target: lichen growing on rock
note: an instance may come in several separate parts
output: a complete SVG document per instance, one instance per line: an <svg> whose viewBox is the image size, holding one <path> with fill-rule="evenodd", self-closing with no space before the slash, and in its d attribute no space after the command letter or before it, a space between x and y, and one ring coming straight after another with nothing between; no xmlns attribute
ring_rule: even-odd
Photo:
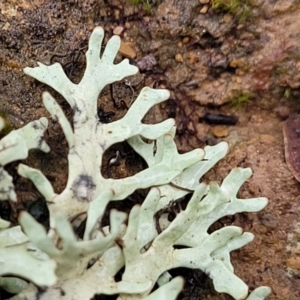
<svg viewBox="0 0 300 300"><path fill-rule="evenodd" d="M224 142L212 147L208 146L203 150L199 148L184 154L179 154L174 141L175 129L173 118L157 124L143 124L142 119L151 107L167 99L170 93L166 90L145 87L122 119L111 123L101 123L97 113L97 99L101 91L106 85L137 73L137 68L130 65L126 59L118 64L113 64L120 45L120 38L115 36L110 39L103 53L99 56L104 34L103 28L97 27L92 33L86 55L87 67L82 79L78 84L71 83L58 63L48 66L39 63L38 67L24 69L25 73L52 87L64 97L74 111L72 127L61 108L49 93L43 93L43 102L52 117L60 123L69 146L68 159L69 166L67 184L63 192L57 194L46 177L41 171L22 164L18 165L18 174L31 180L46 199L50 214L50 228L48 232L27 213L23 211L19 218L20 226L0 230L0 285L18 294L11 299L58 299L90 299L97 294L119 294L119 299L176 299L184 284L182 277L171 278L167 271L173 268L184 267L202 270L212 278L216 291L228 293L236 299L264 299L271 291L266 287L257 288L248 297L248 287L234 272L230 259L230 252L243 246L253 239L253 235L235 226L228 226L209 234L208 229L215 221L226 215L244 211L253 212L261 210L267 203L267 198L237 199L237 193L242 184L251 176L251 170L238 168L231 171L220 186L213 182L208 185L199 182L202 176L228 152L228 145ZM2 166L13 160L25 158L32 147L48 152L49 148L42 137L48 122L45 117L9 134L0 143L0 162ZM126 140L145 161L149 167L133 176L121 179L104 178L100 172L103 154L111 145ZM123 212L113 210L109 211L110 221L108 228L100 225L109 201L123 200L136 189L152 188L141 206L135 205L128 216ZM186 208L178 212L174 220L169 222L167 208L186 194L193 194ZM4 173L8 181L1 181L1 188L6 194L0 200L15 199L12 180ZM79 237L69 221L82 220L84 215L86 223L83 238ZM14 151L15 147L21 147L24 153ZM123 275L120 281L115 280L116 274ZM27 285L22 278L31 282ZM163 212L157 217L157 211Z"/></svg>

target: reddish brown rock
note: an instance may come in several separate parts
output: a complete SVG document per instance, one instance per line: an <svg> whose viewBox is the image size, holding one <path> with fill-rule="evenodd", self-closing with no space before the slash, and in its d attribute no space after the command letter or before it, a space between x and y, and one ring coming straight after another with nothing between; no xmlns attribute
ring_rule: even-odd
<svg viewBox="0 0 300 300"><path fill-rule="evenodd" d="M300 182L300 115L292 115L284 122L283 127L283 131L285 151L285 157L287 165L294 177Z"/></svg>

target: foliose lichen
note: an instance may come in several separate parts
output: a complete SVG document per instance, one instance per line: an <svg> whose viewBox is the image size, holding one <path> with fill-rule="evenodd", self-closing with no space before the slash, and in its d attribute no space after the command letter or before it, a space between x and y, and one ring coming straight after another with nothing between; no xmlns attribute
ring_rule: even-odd
<svg viewBox="0 0 300 300"><path fill-rule="evenodd" d="M53 118L61 125L68 144L68 179L65 189L58 195L43 172L20 163L17 170L20 175L31 180L46 200L50 214L50 228L49 232L26 212L22 212L19 217L19 226L10 227L10 223L0 219L0 286L17 295L11 299L91 299L97 294L118 294L120 299L176 299L185 284L182 277L172 278L168 270L180 267L200 269L211 277L216 291L227 293L236 299L265 299L270 292L268 287L257 288L248 296L248 286L235 275L230 259L230 252L243 246L253 240L253 235L235 226L228 226L208 234L208 228L219 218L241 212L257 212L267 205L267 198L238 199L237 193L242 184L251 176L251 169L234 168L220 185L213 182L208 185L199 182L204 174L226 155L229 146L225 142L179 155L174 141L175 129L174 119L169 119L157 124L142 124L142 118L152 106L168 99L168 90L145 87L122 119L109 123L101 123L97 113L97 100L101 90L107 85L139 71L125 60L118 64L113 64L120 45L120 37L113 36L100 56L100 51L104 35L103 29L97 26L92 33L86 55L86 70L80 82L76 85L69 80L58 63L48 66L39 63L37 67L24 69L25 73L53 88L65 98L73 110L73 127L68 121L61 108L48 92L43 93L43 103ZM0 141L0 200L17 201L12 178L2 167L9 162L26 158L30 149L39 149L47 153L50 149L42 136L49 123L45 117L28 124L22 128L11 132ZM121 179L104 178L100 171L104 152L112 145L126 140L145 161L149 167L133 176ZM108 227L102 227L101 222L110 201L123 200L136 190L150 188L148 195L141 206L135 205L129 214L112 209L109 213L110 222ZM167 207L187 194L193 194L186 207L178 213L173 221L168 221ZM71 225L70 220L82 219L86 215L84 235L81 239ZM121 275L121 281L114 280L117 274ZM157 219L157 211L162 212Z"/></svg>

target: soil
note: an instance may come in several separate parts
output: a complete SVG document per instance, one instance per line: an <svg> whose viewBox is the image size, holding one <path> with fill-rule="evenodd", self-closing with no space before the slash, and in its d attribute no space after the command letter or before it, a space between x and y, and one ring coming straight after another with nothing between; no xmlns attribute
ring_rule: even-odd
<svg viewBox="0 0 300 300"><path fill-rule="evenodd" d="M230 153L205 175L204 182L214 180L220 183L233 167L250 167L254 174L243 186L239 193L239 198L267 197L270 204L260 213L242 213L219 220L215 228L233 224L255 234L254 241L231 255L235 271L248 285L251 290L262 285L270 286L272 290L269 300L300 300L300 186L285 163L282 125L286 117L299 113L300 77L300 2L293 0L255 0L241 1L237 10L233 11L225 7L213 8L211 1L188 0L174 0L152 1L150 11L144 9L143 4L133 5L127 0L98 1L2 0L0 6L0 110L7 118L13 128L18 128L30 121L43 116L51 118L41 102L42 92L50 88L24 75L22 69L27 66L35 66L38 61L47 64L60 61L71 81L78 82L85 68L85 53L91 30L98 25L103 26L106 32L105 43L112 35L114 30L120 34L124 48L117 59L127 57L140 68L140 73L129 80L116 83L105 89L99 99L99 108L105 121L110 122L123 116L143 85L170 89L172 97L163 104L153 108L144 121L154 123L165 117L175 117L178 126L176 140L180 152L185 152L195 148L225 140L230 144ZM50 155L33 151L25 163L42 170L52 182L56 192L63 191L67 178L66 142L58 124L51 120L47 135L47 139L52 149ZM104 159L102 171L108 177L120 178L133 174L145 167L143 160L134 156L127 144L119 144L110 149ZM198 270L181 269L173 272L183 275L186 281L185 289L178 299L232 299L227 295L216 294L209 278ZM1 203L1 216L16 222L17 213L22 209L28 209L36 201L40 201L40 197L33 185L14 174L19 202L11 207L5 202ZM198 121L205 113L220 114L239 117L236 125L210 124ZM52 95L57 99L71 120L72 113L66 103L58 94L51 90ZM115 156L117 150L121 153L119 165L109 166L109 160ZM47 223L46 212L42 216L41 222ZM13 173L16 164L7 166ZM220 116L215 116L218 124Z"/></svg>

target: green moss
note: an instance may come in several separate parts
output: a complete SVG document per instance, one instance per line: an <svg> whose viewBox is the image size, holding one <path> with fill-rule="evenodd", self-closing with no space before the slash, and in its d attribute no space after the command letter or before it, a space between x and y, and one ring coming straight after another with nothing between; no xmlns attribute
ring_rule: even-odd
<svg viewBox="0 0 300 300"><path fill-rule="evenodd" d="M287 88L286 88L284 92L284 98L288 99L291 98L292 94L292 93L291 89Z"/></svg>
<svg viewBox="0 0 300 300"><path fill-rule="evenodd" d="M280 75L287 74L289 69L285 66L277 66L274 71L276 75Z"/></svg>
<svg viewBox="0 0 300 300"><path fill-rule="evenodd" d="M147 3L146 1L143 5L143 9L148 13L150 13L152 9L151 3L150 5L148 2Z"/></svg>
<svg viewBox="0 0 300 300"><path fill-rule="evenodd" d="M251 12L252 12L248 6L246 7L242 10L241 16L240 14L239 19L240 22L244 22L251 16Z"/></svg>
<svg viewBox="0 0 300 300"><path fill-rule="evenodd" d="M130 0L130 2L131 4L136 5L143 4L143 9L146 11L144 12L150 13L152 9L152 5L149 2L149 0Z"/></svg>
<svg viewBox="0 0 300 300"><path fill-rule="evenodd" d="M233 14L236 14L241 3L241 0L213 0L212 3L212 7L215 9L220 9Z"/></svg>
<svg viewBox="0 0 300 300"><path fill-rule="evenodd" d="M143 1L139 0L130 0L130 3L134 5L137 5L141 3Z"/></svg>
<svg viewBox="0 0 300 300"><path fill-rule="evenodd" d="M248 92L242 92L237 96L232 98L230 101L231 106L235 107L239 109L241 109L246 102L247 104L250 100L251 94Z"/></svg>
<svg viewBox="0 0 300 300"><path fill-rule="evenodd" d="M249 5L248 0L212 0L212 8L215 9L219 9L225 12L227 12L233 15L237 16L238 20L242 22L244 22L248 19L251 14L251 10Z"/></svg>

